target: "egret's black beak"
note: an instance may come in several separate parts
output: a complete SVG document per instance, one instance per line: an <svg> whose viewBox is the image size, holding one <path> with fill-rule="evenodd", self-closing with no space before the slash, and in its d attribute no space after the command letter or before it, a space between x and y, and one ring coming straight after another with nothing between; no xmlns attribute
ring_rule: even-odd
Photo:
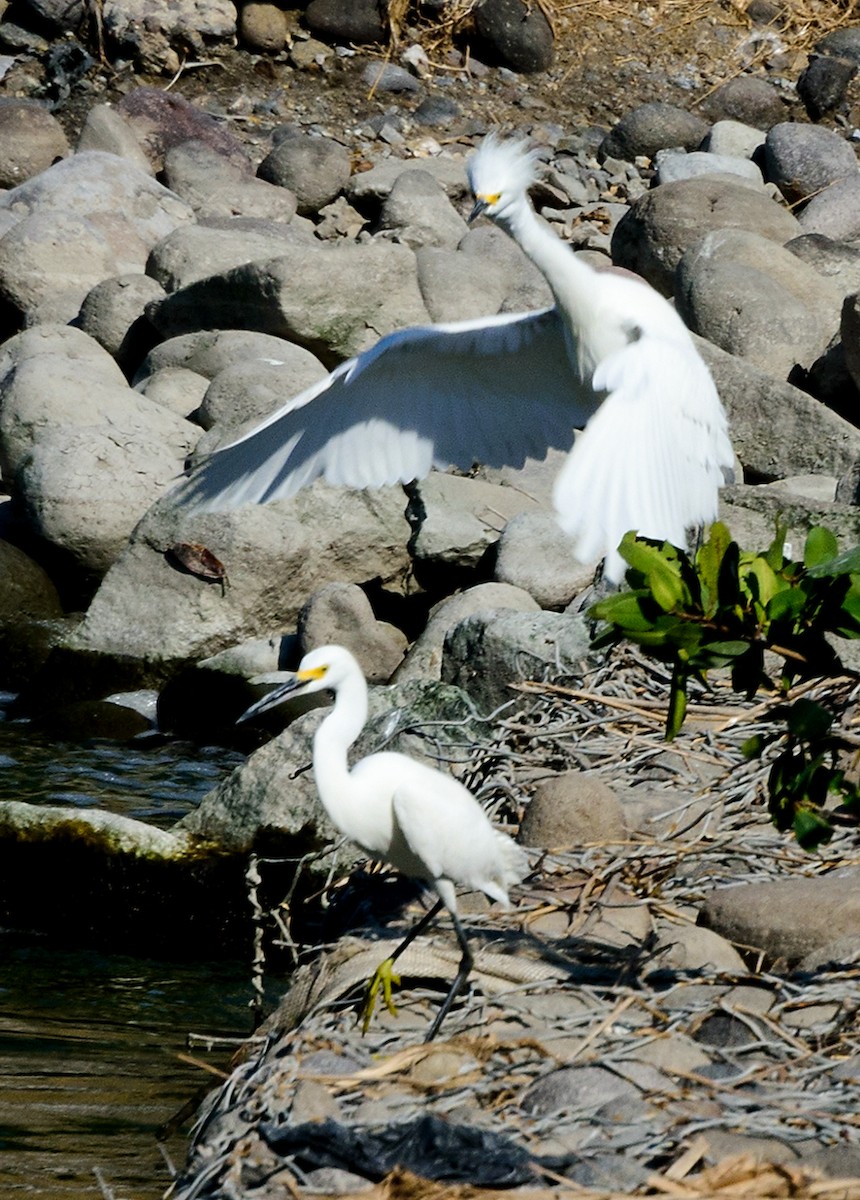
<svg viewBox="0 0 860 1200"><path fill-rule="evenodd" d="M471 224L480 216L484 213L488 206L488 202L477 197L475 203L467 219L467 223Z"/></svg>
<svg viewBox="0 0 860 1200"><path fill-rule="evenodd" d="M236 720L236 724L244 723L278 705L282 700L300 690L306 681L302 681L296 676L277 685L268 693L242 713Z"/></svg>

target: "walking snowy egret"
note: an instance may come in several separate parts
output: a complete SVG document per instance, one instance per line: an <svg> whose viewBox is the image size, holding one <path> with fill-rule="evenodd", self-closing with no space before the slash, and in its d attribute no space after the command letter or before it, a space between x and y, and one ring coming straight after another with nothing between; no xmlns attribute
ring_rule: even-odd
<svg viewBox="0 0 860 1200"><path fill-rule="evenodd" d="M508 889L524 877L529 867L525 851L492 824L473 794L453 777L398 752L375 752L348 768L347 754L366 722L368 711L367 683L358 662L346 648L329 645L313 650L302 659L296 674L249 708L239 719L245 721L281 702L287 696L330 689L335 694L334 708L319 725L313 740L313 771L321 802L333 825L375 859L387 862L406 875L421 881L438 893L438 902L417 923L391 956L382 963L368 986L367 1015L381 986L389 1004L393 962L445 906L451 916L462 955L457 974L425 1039L433 1040L473 966L473 955L457 914L455 884L481 891L508 908Z"/></svg>
<svg viewBox="0 0 860 1200"><path fill-rule="evenodd" d="M618 583L625 569L616 547L627 530L684 546L689 528L710 523L717 515L718 490L733 463L725 415L712 379L685 325L669 302L637 276L612 270L598 271L557 237L534 212L527 195L536 178L537 158L520 139L502 141L490 134L466 163L475 204L470 220L482 213L508 234L543 273L555 298L554 306L533 312L404 329L390 334L293 399L241 439L215 452L180 484L176 499L192 508L213 510L288 497L320 475L330 483L360 488L410 482L436 467L521 466L527 457L542 458L550 447L572 449L555 482L554 502L560 524L572 539L574 555L585 563L604 557L606 580Z"/></svg>

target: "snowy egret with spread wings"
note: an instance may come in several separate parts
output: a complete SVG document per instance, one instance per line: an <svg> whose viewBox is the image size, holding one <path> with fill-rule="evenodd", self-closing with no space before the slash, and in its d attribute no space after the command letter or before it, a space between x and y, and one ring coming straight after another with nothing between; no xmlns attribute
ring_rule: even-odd
<svg viewBox="0 0 860 1200"><path fill-rule="evenodd" d="M555 482L554 503L561 526L570 535L574 554L585 563L605 557L605 578L618 583L625 568L616 547L627 530L684 546L688 529L711 522L717 515L718 490L733 462L724 411L712 379L684 323L669 302L637 276L613 270L599 271L560 240L533 210L527 194L536 177L537 158L520 139L502 140L490 135L466 162L475 203L471 218L483 214L506 232L544 274L556 303L539 311L399 330L389 334L288 403L241 439L216 451L180 484L176 499L192 508L215 510L288 497L320 475L332 483L362 489L424 477L432 467L521 466L527 457L542 458L550 447L571 450Z"/></svg>

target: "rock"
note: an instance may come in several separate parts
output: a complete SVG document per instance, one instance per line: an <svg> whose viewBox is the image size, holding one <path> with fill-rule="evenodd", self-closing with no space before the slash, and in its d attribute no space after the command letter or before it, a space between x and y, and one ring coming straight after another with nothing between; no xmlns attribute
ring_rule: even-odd
<svg viewBox="0 0 860 1200"><path fill-rule="evenodd" d="M600 776L584 771L572 770L558 773L540 784L530 802L520 828L518 839L523 845L545 850L578 848L587 843L623 842L626 835L621 805L617 795Z"/></svg>
<svg viewBox="0 0 860 1200"><path fill-rule="evenodd" d="M403 662L397 669L394 678L398 683L417 678L440 680L444 643L447 632L466 617L476 613L508 609L525 612L536 612L539 606L527 592L504 583L484 583L445 598L432 608L424 629L410 648Z"/></svg>
<svg viewBox="0 0 860 1200"><path fill-rule="evenodd" d="M194 330L244 328L276 335L301 344L329 363L354 356L392 330L427 322L428 316L418 291L414 255L406 247L377 241L364 244L321 244L312 254L302 247L291 247L274 259L233 268L182 289L146 310L149 318L166 338Z"/></svg>
<svg viewBox="0 0 860 1200"><path fill-rule="evenodd" d="M835 241L824 235L816 233L804 234L786 243L785 248L811 266L821 275L829 279L843 298L860 291L860 249Z"/></svg>
<svg viewBox="0 0 860 1200"><path fill-rule="evenodd" d="M679 313L691 329L727 351L752 361L756 366L784 380L798 364L808 370L827 347L838 326L841 297L837 288L790 252L762 236L739 229L719 229L708 234L683 254L676 271L676 301Z"/></svg>
<svg viewBox="0 0 860 1200"><path fill-rule="evenodd" d="M283 50L287 44L288 26L284 10L275 4L251 0L242 5L239 11L238 33L242 41L252 50L275 54Z"/></svg>
<svg viewBox="0 0 860 1200"><path fill-rule="evenodd" d="M430 173L443 188L450 199L456 203L467 200L469 194L463 156L449 156L444 154L437 157L405 160L391 159L384 160L367 171L356 172L350 178L346 190L347 199L363 213L378 209L403 171L418 170ZM510 240L500 231L502 239Z"/></svg>
<svg viewBox="0 0 860 1200"><path fill-rule="evenodd" d="M7 209L21 216L56 214L79 217L90 222L105 239L122 266L142 268L147 253L157 242L192 217L190 208L150 176L115 155L94 151L87 151L63 160L0 197L0 209Z"/></svg>
<svg viewBox="0 0 860 1200"><path fill-rule="evenodd" d="M12 188L47 169L57 160L71 152L63 128L46 107L33 101L3 97L0 101L0 188Z"/></svg>
<svg viewBox="0 0 860 1200"><path fill-rule="evenodd" d="M164 369L181 367L193 371L211 381L223 371L244 362L259 361L285 362L292 354L282 339L256 332L237 329L233 330L206 330L170 339L159 344L145 358L132 382L137 387L151 376Z"/></svg>
<svg viewBox="0 0 860 1200"><path fill-rule="evenodd" d="M362 73L362 81L373 93L380 92L388 92L396 94L417 93L421 91L421 85L416 77L404 68L389 62L370 62Z"/></svg>
<svg viewBox="0 0 860 1200"><path fill-rule="evenodd" d="M766 131L785 118L785 106L776 87L770 81L749 75L738 75L716 89L707 97L702 106L705 116L713 122L729 119Z"/></svg>
<svg viewBox="0 0 860 1200"><path fill-rule="evenodd" d="M613 1111L621 1102L639 1100L639 1092L637 1088L611 1071L599 1066L575 1066L559 1068L548 1073L527 1089L520 1101L520 1106L524 1112L538 1116L547 1116L565 1109L586 1110L591 1114L600 1113L606 1120L611 1120Z"/></svg>
<svg viewBox="0 0 860 1200"><path fill-rule="evenodd" d="M387 22L377 0L312 0L305 11L305 20L310 30L316 35L339 42L362 44L384 41L387 30Z"/></svg>
<svg viewBox="0 0 860 1200"><path fill-rule="evenodd" d="M401 589L410 564L407 549L410 530L403 514L403 496L400 488L353 492L317 483L289 500L228 513L190 516L173 505L169 495L147 513L121 557L100 586L71 645L76 654L93 653L180 664L213 653L230 644L291 626L309 595L328 581L365 582L376 579L393 591ZM229 578L242 580L242 587L226 587L178 569L167 552L181 542L206 545L225 566Z"/></svg>
<svg viewBox="0 0 860 1200"><path fill-rule="evenodd" d="M484 263L480 273L476 272L474 255L436 245L424 245L416 250L417 277L423 300L432 320L436 322L447 322L497 314L501 310L512 285L510 273L502 263L491 259Z"/></svg>
<svg viewBox="0 0 860 1200"><path fill-rule="evenodd" d="M785 959L793 963L839 938L860 934L860 869L842 868L820 877L804 877L739 885L715 890L706 895L700 914L700 922L741 946L759 948L771 959Z"/></svg>
<svg viewBox="0 0 860 1200"><path fill-rule="evenodd" d="M508 278L506 294L500 311L517 312L546 306L554 302L551 291L543 275L512 240L499 229L488 225L477 228L472 228L463 239L458 248L463 255L476 260L472 265L475 270L480 262L480 273L483 273L488 262L496 263L504 270Z"/></svg>
<svg viewBox="0 0 860 1200"><path fill-rule="evenodd" d="M763 372L751 364L699 339L697 346L710 369L727 411L733 446L744 467L755 478L769 480L814 472L839 476L851 466L860 451L860 435L856 428L804 392ZM779 438L773 438L773 428L779 429Z"/></svg>
<svg viewBox="0 0 860 1200"><path fill-rule="evenodd" d="M638 155L652 158L661 150L671 147L681 147L687 150L697 150L708 131L708 123L698 116L676 106L662 102L651 102L639 106L626 114L603 140L598 150L598 160L604 162L608 157L632 162Z"/></svg>
<svg viewBox="0 0 860 1200"><path fill-rule="evenodd" d="M452 97L445 95L430 95L423 100L411 115L417 125L427 128L448 129L461 115L461 108Z"/></svg>
<svg viewBox="0 0 860 1200"><path fill-rule="evenodd" d="M174 0L167 7L156 0L111 0L105 6L103 16L105 33L109 43L123 47L126 57L133 58L138 70L143 74L174 73L181 69L180 54L187 56L189 50L194 57L201 58L205 56L207 45L218 40L234 41L236 31L236 6L228 0Z"/></svg>
<svg viewBox="0 0 860 1200"><path fill-rule="evenodd" d="M344 646L355 655L369 683L387 682L403 659L408 640L396 627L377 620L365 593L356 584L332 582L315 591L303 606L298 618L297 630L302 656L318 646L335 644Z"/></svg>
<svg viewBox="0 0 860 1200"><path fill-rule="evenodd" d="M670 793L645 787L629 789L622 794L625 823L630 834L645 837L648 841L679 840L690 840L713 835L719 826L722 815L722 804L708 797L686 796L673 789Z"/></svg>
<svg viewBox="0 0 860 1200"><path fill-rule="evenodd" d="M311 771L305 770L311 760L313 734L326 713L316 710L297 719L278 737L261 748L210 793L195 812L189 814L176 825L176 831L206 839L225 849L244 852L263 837L267 845L278 844L292 855L339 841L320 804ZM463 752L470 715L467 701L456 688L418 681L393 687L369 689L369 720L352 753L357 759L378 749L383 738L387 749L397 750L429 762L425 741L417 734L397 732L391 737L391 715L398 712L398 730L417 729L432 720L436 743ZM331 868L348 871L364 854L349 842L334 854L325 855L304 865L311 879L325 880Z"/></svg>
<svg viewBox="0 0 860 1200"><path fill-rule="evenodd" d="M841 319L841 334L847 368L856 386L860 389L860 294L848 295L843 304Z"/></svg>
<svg viewBox="0 0 860 1200"><path fill-rule="evenodd" d="M860 238L860 216L857 211L860 204L860 173L838 180L812 196L799 214L799 222L804 233L823 235L835 241L855 241Z"/></svg>
<svg viewBox="0 0 860 1200"><path fill-rule="evenodd" d="M733 120L717 120L711 127L702 144L702 149L717 155L752 158L764 148L765 134L761 129Z"/></svg>
<svg viewBox="0 0 860 1200"><path fill-rule="evenodd" d="M279 136L276 130L274 147L257 168L259 178L279 187L287 189L295 196L299 213L303 215L311 215L333 201L343 190L349 181L351 169L350 154L344 146L330 138L289 133L285 136Z"/></svg>
<svg viewBox="0 0 860 1200"><path fill-rule="evenodd" d="M198 281L253 261L267 261L284 248L307 243L307 237L296 225L273 221L231 221L222 226L206 223L182 225L154 246L146 262L146 273L156 279L168 293L178 291Z"/></svg>
<svg viewBox="0 0 860 1200"><path fill-rule="evenodd" d="M474 12L479 56L507 67L514 71L530 74L546 70L550 67L553 57L553 32L547 19L540 7L531 7L521 0L485 0Z"/></svg>
<svg viewBox="0 0 860 1200"><path fill-rule="evenodd" d="M413 555L417 563L434 570L441 566L475 568L498 538L506 520L522 511L534 508L534 501L528 496L515 490L482 480L439 472L433 472L425 478L414 482L408 514L416 530L413 542Z"/></svg>
<svg viewBox="0 0 860 1200"><path fill-rule="evenodd" d="M684 152L672 149L658 151L655 157L658 185L711 174L735 176L748 180L755 188L760 188L762 181L761 172L757 165L748 158L702 151Z"/></svg>
<svg viewBox="0 0 860 1200"><path fill-rule="evenodd" d="M803 498L782 488L779 481L768 487L741 485L734 485L723 489L720 500L720 519L729 526L740 545L766 548L772 541L777 521L787 527L786 542L792 555L799 557L810 529L818 525L826 525L843 545L853 545L860 542L860 512L852 505L818 502Z"/></svg>
<svg viewBox="0 0 860 1200"><path fill-rule="evenodd" d="M743 975L747 971L742 957L729 941L712 930L700 926L673 924L661 932L653 949L659 964L657 968L683 972L706 971Z"/></svg>
<svg viewBox="0 0 860 1200"><path fill-rule="evenodd" d="M0 355L0 394L3 403L0 424L0 458L33 532L63 550L79 570L97 576L103 574L120 553L132 529L148 506L178 473L195 437L192 426L128 388L111 358L84 334L70 329L23 333L7 342Z"/></svg>
<svg viewBox="0 0 860 1200"><path fill-rule="evenodd" d="M62 616L62 608L56 589L45 571L31 558L21 550L7 541L0 539L0 625L4 626L26 621L47 620Z"/></svg>
<svg viewBox="0 0 860 1200"><path fill-rule="evenodd" d="M553 514L546 512L523 512L508 521L498 541L494 577L498 582L512 585L531 594L542 608L563 608L591 582L594 572L592 567L579 564L572 555L570 540L559 526Z"/></svg>
<svg viewBox="0 0 860 1200"><path fill-rule="evenodd" d="M399 240L416 250L422 247L447 247L454 250L468 231L468 227L449 201L444 191L431 174L418 170L401 173L382 205L379 224L382 229L396 231Z"/></svg>
<svg viewBox="0 0 860 1200"><path fill-rule="evenodd" d="M798 78L797 85L797 92L810 118L815 122L837 108L845 97L849 84L857 72L858 63L848 58L836 57L829 55L812 55L808 65Z"/></svg>
<svg viewBox="0 0 860 1200"><path fill-rule="evenodd" d="M119 114L127 120L155 170L163 168L165 154L169 149L188 141L204 142L219 154L234 161L240 169L248 166L248 158L240 142L216 119L176 93L153 87L139 87L125 95L116 107Z"/></svg>
<svg viewBox="0 0 860 1200"><path fill-rule="evenodd" d="M113 276L97 284L85 297L78 315L77 325L86 333L97 341L117 362L127 375L131 375L157 339L156 332L145 317L145 308L150 301L165 296L164 290L155 280L141 274Z"/></svg>
<svg viewBox="0 0 860 1200"><path fill-rule="evenodd" d="M801 233L797 219L770 199L766 194L723 178L707 176L662 185L636 200L616 227L612 240L612 257L614 262L641 275L664 295L672 295L675 269L685 251L710 231L724 229L742 229L781 244Z"/></svg>
<svg viewBox="0 0 860 1200"><path fill-rule="evenodd" d="M136 390L154 402L164 406L176 414L197 421L199 409L209 385L209 380L196 372L180 367L167 367L148 376L136 386Z"/></svg>
<svg viewBox="0 0 860 1200"><path fill-rule="evenodd" d="M129 122L115 108L108 104L98 104L89 109L86 116L79 135L76 149L79 154L89 151L105 152L127 160L137 168L149 174L153 173L152 165L143 150Z"/></svg>
<svg viewBox="0 0 860 1200"><path fill-rule="evenodd" d="M823 127L789 122L782 122L772 127L767 133L764 158L765 177L776 184L790 204L809 199L838 180L858 174L858 165L855 153L849 142L831 130Z"/></svg>
<svg viewBox="0 0 860 1200"><path fill-rule="evenodd" d="M198 217L253 218L288 224L296 213L296 202L293 193L251 176L249 165L217 151L203 141L189 140L169 149L164 156L163 176L167 186L189 204Z"/></svg>
<svg viewBox="0 0 860 1200"><path fill-rule="evenodd" d="M488 713L517 698L512 686L525 679L542 679L550 670L554 675L579 672L590 651L590 635L585 618L551 613L491 613L475 613L451 629L445 639L442 672L442 681L454 683L468 693L482 712Z"/></svg>
<svg viewBox="0 0 860 1200"><path fill-rule="evenodd" d="M135 264L127 261L120 265L109 242L91 221L74 213L65 214L52 212L34 214L18 222L0 241L0 296L27 326L69 322L76 317L87 294L94 286L123 269L132 270Z"/></svg>
<svg viewBox="0 0 860 1200"><path fill-rule="evenodd" d="M286 401L326 378L328 374L318 359L302 348L283 341L277 351L278 359L248 359L225 368L214 377L202 401L197 419L204 429L213 429L214 437L200 439L198 454L208 454L219 445L235 439L243 429L251 427L281 407Z"/></svg>

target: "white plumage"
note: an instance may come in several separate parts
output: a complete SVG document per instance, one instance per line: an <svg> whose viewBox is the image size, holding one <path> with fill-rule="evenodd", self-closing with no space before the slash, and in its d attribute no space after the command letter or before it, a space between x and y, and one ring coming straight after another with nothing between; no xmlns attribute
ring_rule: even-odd
<svg viewBox="0 0 860 1200"><path fill-rule="evenodd" d="M215 452L180 485L178 499L194 508L215 509L288 497L320 475L329 482L357 488L405 482L424 476L432 467L520 466L527 457L543 457L550 447L570 449L576 429L583 429L558 477L553 498L560 523L572 539L574 552L583 562L606 557L606 578L617 583L625 569L616 547L628 529L683 546L688 529L716 518L718 489L734 463L724 412L709 372L680 317L663 297L630 273L596 270L557 238L533 211L526 194L535 177L536 157L518 140L503 142L489 136L466 164L476 202L472 217L484 213L515 240L545 276L556 301L550 309L395 331L295 398L242 439Z"/></svg>
<svg viewBox="0 0 860 1200"><path fill-rule="evenodd" d="M382 752L366 756L350 770L346 754L366 723L368 708L367 686L361 669L350 651L340 646L323 646L305 655L294 677L274 689L239 718L244 721L281 702L286 696L332 689L335 697L334 707L315 732L313 747L314 775L321 802L333 825L372 857L389 863L406 875L423 882L436 891L440 903L420 921L386 964L390 964L444 905L451 914L463 955L458 974L426 1038L434 1038L451 1004L465 982L472 965L471 953L457 915L455 884L479 891L508 907L508 889L523 878L528 868L527 855L513 840L493 826L472 793L451 776L398 752Z"/></svg>

